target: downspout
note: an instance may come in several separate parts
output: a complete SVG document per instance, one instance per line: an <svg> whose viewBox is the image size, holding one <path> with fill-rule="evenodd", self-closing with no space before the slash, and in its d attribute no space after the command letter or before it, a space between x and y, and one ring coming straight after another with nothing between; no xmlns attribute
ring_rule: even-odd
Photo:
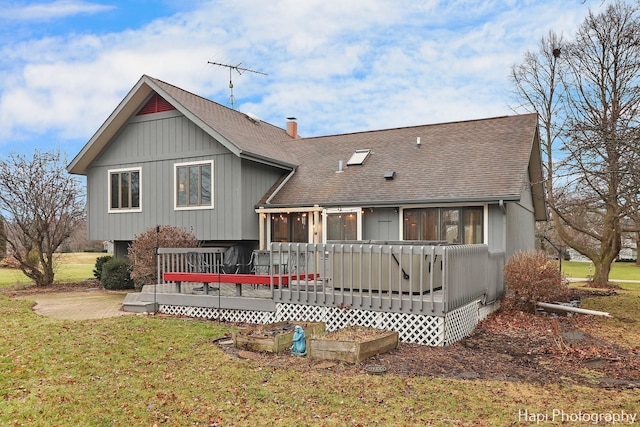
<svg viewBox="0 0 640 427"><path fill-rule="evenodd" d="M499 199L499 207L503 214L503 246L502 250L504 254L503 257L503 265L505 265L507 261L508 256L507 251L507 211L506 206L503 199ZM501 288L496 290L496 296L498 296L502 293L504 296L505 289L504 278L500 278L498 284L502 283Z"/></svg>
<svg viewBox="0 0 640 427"><path fill-rule="evenodd" d="M297 168L295 167L294 167L289 174L274 191L269 197L266 201L265 204L270 204L271 201L286 184L295 173Z"/></svg>
<svg viewBox="0 0 640 427"><path fill-rule="evenodd" d="M501 199L499 201L499 206L501 210L502 210L505 215L506 215L506 207L504 203L504 201L505 200Z"/></svg>

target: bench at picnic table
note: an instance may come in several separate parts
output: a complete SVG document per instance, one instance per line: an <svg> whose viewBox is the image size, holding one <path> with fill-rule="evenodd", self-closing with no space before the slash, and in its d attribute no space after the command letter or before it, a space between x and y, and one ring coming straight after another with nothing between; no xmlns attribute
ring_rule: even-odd
<svg viewBox="0 0 640 427"><path fill-rule="evenodd" d="M290 280L313 280L316 274L309 274L305 273L301 274L272 275L264 274L240 274L218 273L173 272L165 272L163 275L165 281L176 283L178 293L181 292L181 282L203 283L203 289L205 294L209 293L208 283L230 283L236 285L236 291L237 295L241 295L241 284L270 285L272 276L274 286L287 286Z"/></svg>

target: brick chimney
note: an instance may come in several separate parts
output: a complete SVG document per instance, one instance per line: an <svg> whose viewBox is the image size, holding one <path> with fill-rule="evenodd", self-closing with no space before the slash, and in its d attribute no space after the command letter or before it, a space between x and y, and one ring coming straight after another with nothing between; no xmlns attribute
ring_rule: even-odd
<svg viewBox="0 0 640 427"><path fill-rule="evenodd" d="M288 120L286 126L286 133L291 137L295 139L299 138L298 137L297 130L297 125L296 118L294 117L288 117L287 120Z"/></svg>

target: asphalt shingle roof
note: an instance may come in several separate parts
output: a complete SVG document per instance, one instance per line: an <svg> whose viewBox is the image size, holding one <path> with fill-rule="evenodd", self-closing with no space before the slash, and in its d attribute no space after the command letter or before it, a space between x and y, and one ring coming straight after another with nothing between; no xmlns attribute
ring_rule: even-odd
<svg viewBox="0 0 640 427"><path fill-rule="evenodd" d="M298 167L295 173L270 201L270 206L323 205L361 205L365 203L420 203L456 201L515 200L519 199L525 186L529 185L528 168L537 128L537 114L527 114L478 120L401 128L304 139L279 143L294 159ZM362 165L345 167L343 172L337 173L340 159L345 165L356 149L370 149L371 153ZM396 172L394 179L387 181L384 177L385 172ZM419 149L416 144L417 136L422 141Z"/></svg>
<svg viewBox="0 0 640 427"><path fill-rule="evenodd" d="M252 155L289 163L292 159L279 142L294 139L287 134L285 130L260 120L256 121L247 115L204 98L157 79L149 77L150 79L194 115L222 135L230 142L237 147L240 152L245 155Z"/></svg>
<svg viewBox="0 0 640 427"><path fill-rule="evenodd" d="M285 130L262 121L257 121L246 115L152 77L143 76L132 90L71 163L67 168L71 173L85 174L89 164L154 90L165 97L197 124L217 138L238 156L279 166L283 171L282 179L259 202L259 206L361 206L459 202L511 200L519 200L526 187L530 185L528 173L533 173L534 197L539 218L544 218L544 197L540 184L542 180L537 135L537 114L530 114L390 129L310 138L293 139ZM361 166L345 166L351 156L357 149L370 149L371 153ZM383 175L388 172L395 172L394 180L386 180ZM344 165L344 172L336 173L340 160ZM285 179L286 175L295 165L295 172ZM421 141L420 149L415 145L418 137Z"/></svg>

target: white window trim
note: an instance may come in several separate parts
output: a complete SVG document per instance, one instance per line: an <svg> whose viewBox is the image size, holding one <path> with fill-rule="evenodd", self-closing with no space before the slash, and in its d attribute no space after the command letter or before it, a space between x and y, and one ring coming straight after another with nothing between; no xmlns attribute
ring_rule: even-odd
<svg viewBox="0 0 640 427"><path fill-rule="evenodd" d="M357 217L357 235L356 240L362 240L362 208L358 207L359 208L328 208L323 211L322 224L322 239L323 243L327 243L327 217L329 214L350 213L356 213Z"/></svg>
<svg viewBox="0 0 640 427"><path fill-rule="evenodd" d="M174 210L178 211L191 210L209 210L214 208L214 189L215 185L214 172L214 160L203 160L201 161L183 162L174 164L173 185L172 184L173 192L174 206ZM181 167L195 165L201 165L203 164L210 164L211 168L211 205L203 206L177 206L177 171L178 167Z"/></svg>
<svg viewBox="0 0 640 427"><path fill-rule="evenodd" d="M137 167L135 168L131 168L111 169L107 171L107 185L108 189L107 194L107 201L108 213L123 213L142 212L143 201L142 180L142 174L141 167ZM139 208L117 208L115 209L111 207L111 198L112 194L111 183L111 177L112 173L131 172L136 170L139 174Z"/></svg>

